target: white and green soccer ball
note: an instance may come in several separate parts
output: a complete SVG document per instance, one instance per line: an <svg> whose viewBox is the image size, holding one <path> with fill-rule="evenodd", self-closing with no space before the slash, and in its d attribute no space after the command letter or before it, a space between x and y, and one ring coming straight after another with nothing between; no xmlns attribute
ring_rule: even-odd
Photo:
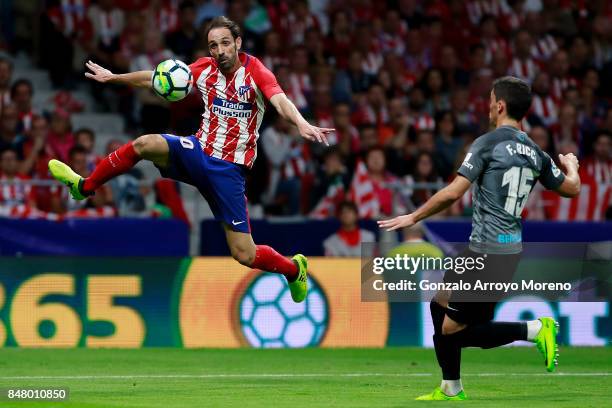
<svg viewBox="0 0 612 408"><path fill-rule="evenodd" d="M159 63L153 73L152 80L152 87L156 94L166 100L171 102L178 101L186 97L192 89L192 74L190 68L184 62L174 59L169 59Z"/></svg>
<svg viewBox="0 0 612 408"><path fill-rule="evenodd" d="M328 326L328 304L324 293L316 281L309 277L308 282L309 291L306 299L300 303L293 302L286 280L281 274L264 273L257 276L248 287L239 303L239 318L242 334L250 346L260 348L280 348L284 347L293 348L318 346L323 338Z"/></svg>

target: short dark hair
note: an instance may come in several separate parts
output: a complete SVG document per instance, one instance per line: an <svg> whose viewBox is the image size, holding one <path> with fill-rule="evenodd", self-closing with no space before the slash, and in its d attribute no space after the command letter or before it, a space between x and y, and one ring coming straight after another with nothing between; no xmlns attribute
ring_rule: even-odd
<svg viewBox="0 0 612 408"><path fill-rule="evenodd" d="M16 80L11 87L10 93L11 99L13 99L16 93L18 87L23 86L23 85L27 86L29 90L30 96L32 96L34 91L33 86L30 80L22 78L17 80Z"/></svg>
<svg viewBox="0 0 612 408"><path fill-rule="evenodd" d="M0 150L0 158L2 158L6 152L10 152L14 153L17 157L19 160L19 153L17 149L14 147L10 146Z"/></svg>
<svg viewBox="0 0 612 408"><path fill-rule="evenodd" d="M0 57L0 64L4 64L8 65L10 71L12 72L13 70L13 64L11 60L7 58L4 57Z"/></svg>
<svg viewBox="0 0 612 408"><path fill-rule="evenodd" d="M241 36L241 30L238 24L224 16L218 16L211 20L208 24L206 31L206 37L208 40L208 35L211 30L217 28L227 28L231 33L234 40Z"/></svg>
<svg viewBox="0 0 612 408"><path fill-rule="evenodd" d="M82 133L88 135L91 140L95 140L95 132L90 128L82 127L84 128L80 128L74 132L75 137L78 134Z"/></svg>
<svg viewBox="0 0 612 408"><path fill-rule="evenodd" d="M181 12L188 9L195 9L195 4L193 1L189 0L183 0L179 5L179 11Z"/></svg>
<svg viewBox="0 0 612 408"><path fill-rule="evenodd" d="M511 118L518 121L522 119L530 109L532 101L532 95L530 87L526 82L521 79L514 77L507 76L496 79L493 84L493 92L497 100L502 100L506 103L507 115Z"/></svg>
<svg viewBox="0 0 612 408"><path fill-rule="evenodd" d="M611 139L612 141L612 132L608 131L610 130L603 129L599 129L595 134L594 139L593 137L593 142L595 142L600 138L602 137Z"/></svg>
<svg viewBox="0 0 612 408"><path fill-rule="evenodd" d="M338 206L338 215L342 210L347 209L351 210L358 214L359 214L358 208L355 202L346 200L348 201L342 201Z"/></svg>
<svg viewBox="0 0 612 408"><path fill-rule="evenodd" d="M68 153L68 157L72 159L75 155L80 154L88 155L88 151L82 146L78 145L74 145L69 151Z"/></svg>

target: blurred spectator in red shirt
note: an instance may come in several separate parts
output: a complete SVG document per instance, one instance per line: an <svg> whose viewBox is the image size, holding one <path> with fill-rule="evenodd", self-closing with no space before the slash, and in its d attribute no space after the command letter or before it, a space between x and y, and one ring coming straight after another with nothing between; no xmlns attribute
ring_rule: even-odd
<svg viewBox="0 0 612 408"><path fill-rule="evenodd" d="M393 192L391 186L392 183L397 181L397 178L387 171L385 151L381 147L376 147L369 150L365 158L365 162L369 177L373 185L375 198L378 202L378 207L380 211L381 215L390 215L394 213L394 207Z"/></svg>
<svg viewBox="0 0 612 408"><path fill-rule="evenodd" d="M71 131L70 114L61 108L55 110L51 117L50 130L47 142L53 153L54 157L61 161L66 162L69 157L69 151L74 145L74 137Z"/></svg>
<svg viewBox="0 0 612 408"><path fill-rule="evenodd" d="M352 36L352 32L347 10L338 10L333 14L331 30L325 44L327 54L333 56L335 65L337 69L346 69L348 66L348 58L353 46L354 39Z"/></svg>
<svg viewBox="0 0 612 408"><path fill-rule="evenodd" d="M32 122L32 127L23 145L24 159L21 163L20 168L21 173L32 176L36 178L46 178L48 171L48 161L53 158L53 152L47 142L49 131L49 127L47 119L43 116L35 116Z"/></svg>

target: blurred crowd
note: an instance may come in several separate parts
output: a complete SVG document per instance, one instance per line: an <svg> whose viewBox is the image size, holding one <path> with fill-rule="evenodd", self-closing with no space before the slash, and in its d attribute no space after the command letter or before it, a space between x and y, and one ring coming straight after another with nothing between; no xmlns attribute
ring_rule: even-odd
<svg viewBox="0 0 612 408"><path fill-rule="evenodd" d="M310 122L337 129L328 147L303 142L289 124L269 110L259 134L259 159L248 177L248 195L251 205L260 206L265 214L329 217L356 206L360 218L377 218L413 210L453 177L472 140L491 129L488 118L490 90L494 79L507 74L523 78L532 85L534 99L531 111L521 126L550 157L572 152L580 156L583 191L576 200L560 199L537 186L525 211L528 219L599 220L610 218L612 183L612 3L607 1L555 0L408 0L384 1L362 0L234 0L165 1L157 0L59 0L45 2L30 37L4 24L0 44L11 54L25 48L48 73L59 95L49 112L33 112L31 102L35 89L15 71L7 58L0 61L0 140L2 180L20 178L48 178L45 161L54 157L65 160L86 175L96 162L91 129L71 129L70 114L83 108L70 98L70 90L84 87L83 62L88 58L116 73L153 68L162 60L173 57L189 63L207 54L205 24L211 18L223 14L242 25L243 50L256 56L274 72L281 87ZM131 135L168 132L184 135L193 134L198 127L202 109L197 93L171 105L147 91L87 83L98 110L121 113ZM113 215L121 205L143 208L138 174L131 174L132 180L99 193L85 205ZM51 188L40 188L36 195L26 186L18 194L3 187L0 204L13 200L40 211L63 214L76 209ZM445 215L470 215L471 201L467 195Z"/></svg>

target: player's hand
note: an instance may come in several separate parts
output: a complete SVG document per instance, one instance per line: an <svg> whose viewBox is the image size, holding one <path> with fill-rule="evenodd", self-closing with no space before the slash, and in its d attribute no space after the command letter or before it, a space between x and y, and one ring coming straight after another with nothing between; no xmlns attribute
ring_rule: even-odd
<svg viewBox="0 0 612 408"><path fill-rule="evenodd" d="M413 214L409 214L405 215L401 215L391 219L377 221L378 225L380 229L386 229L386 231L391 231L396 230L400 228L409 227L413 226L416 222Z"/></svg>
<svg viewBox="0 0 612 408"><path fill-rule="evenodd" d="M323 128L317 127L312 125L307 122L303 122L298 128L298 130L301 136L311 141L318 141L319 143L323 143L327 146L329 146L329 143L327 139L327 134L335 132L335 129L331 128Z"/></svg>
<svg viewBox="0 0 612 408"><path fill-rule="evenodd" d="M109 70L98 65L90 60L85 64L88 69L93 72L86 72L85 75L86 77L102 83L108 82L114 79L115 75Z"/></svg>
<svg viewBox="0 0 612 408"><path fill-rule="evenodd" d="M559 154L559 157L560 165L566 174L570 168L574 168L577 171L579 167L579 163L577 157L572 153L570 153L565 155Z"/></svg>

